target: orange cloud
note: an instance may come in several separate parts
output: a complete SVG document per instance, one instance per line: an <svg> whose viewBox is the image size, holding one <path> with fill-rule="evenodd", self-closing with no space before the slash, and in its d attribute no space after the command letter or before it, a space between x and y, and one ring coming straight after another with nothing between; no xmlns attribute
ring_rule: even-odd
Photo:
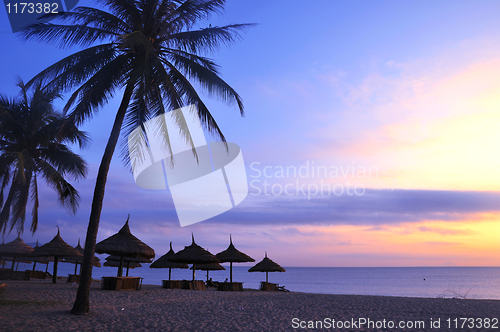
<svg viewBox="0 0 500 332"><path fill-rule="evenodd" d="M276 234L275 244L268 243L268 250L272 250L277 260L288 266L293 266L294 262L305 262L309 266L440 266L449 261L458 266L500 266L500 214L483 215L479 214L469 220L460 222L438 221L429 221L372 227L351 225L319 226L312 225L295 227L293 232L283 232L282 228L276 227L267 229L266 232ZM277 249L287 247L287 252Z"/></svg>

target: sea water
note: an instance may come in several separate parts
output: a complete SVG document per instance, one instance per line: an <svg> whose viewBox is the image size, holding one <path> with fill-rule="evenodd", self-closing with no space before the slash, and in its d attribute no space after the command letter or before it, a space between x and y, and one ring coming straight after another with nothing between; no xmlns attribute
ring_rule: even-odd
<svg viewBox="0 0 500 332"><path fill-rule="evenodd" d="M291 291L312 293L335 294L374 295L435 298L440 297L461 297L473 299L500 299L500 267L346 267L285 267L287 271L283 273L277 272L269 273L269 282L276 283ZM258 272L248 273L251 264L233 264L233 281L243 282L244 288L251 288L258 289L261 281L265 281L265 273ZM168 269L151 269L148 264L143 264L142 268L130 269L129 276L136 276L144 278L143 284L161 285L162 279L168 279ZM118 268L102 267L93 269L93 278L98 279L103 276L115 276ZM182 269L172 269L172 280L192 279L192 270ZM226 271L209 271L209 277L215 281L223 281L229 277L229 266L224 264ZM58 263L58 276L66 276L74 273L74 264L66 263ZM196 271L196 280L206 280L206 271ZM20 263L19 270L31 269L33 265ZM37 264L37 270L45 270L45 265ZM47 270L52 273L52 262Z"/></svg>

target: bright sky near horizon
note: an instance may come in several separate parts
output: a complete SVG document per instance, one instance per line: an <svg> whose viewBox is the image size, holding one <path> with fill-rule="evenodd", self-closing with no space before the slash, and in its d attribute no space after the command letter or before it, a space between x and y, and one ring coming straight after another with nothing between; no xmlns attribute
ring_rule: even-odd
<svg viewBox="0 0 500 332"><path fill-rule="evenodd" d="M313 1L307 7L303 1L255 1L228 1L224 15L216 16L204 24L259 23L242 34L242 40L211 55L220 64L222 77L244 98L246 117L240 117L237 110L207 96L206 101L228 140L240 146L246 166L250 193L242 203L232 210L209 220L187 227L180 227L169 191L144 190L136 186L132 174L125 168L117 151L109 174L98 241L118 231L130 213L130 226L132 233L154 248L158 257L166 252L171 240L176 251L189 244L192 230L198 244L214 253L226 249L231 232L236 247L259 261L267 250L270 258L284 266L500 266L500 33L500 3L496 1L428 1L410 2L388 1ZM22 237L27 242L48 242L54 235L59 224L63 240L75 246L79 238L84 241L97 169L118 103L113 99L96 117L83 126L92 137L92 147L81 152L89 164L88 179L75 185L83 198L79 210L74 217L58 206L54 194L47 188L42 189L39 231L32 237L28 230ZM49 65L76 50L61 50L51 45L22 41L10 32L6 12L0 9L0 37L3 46L0 52L0 94L16 96L16 76L26 81ZM91 6L92 2L81 0L78 5ZM12 233L4 240L9 241L16 237Z"/></svg>

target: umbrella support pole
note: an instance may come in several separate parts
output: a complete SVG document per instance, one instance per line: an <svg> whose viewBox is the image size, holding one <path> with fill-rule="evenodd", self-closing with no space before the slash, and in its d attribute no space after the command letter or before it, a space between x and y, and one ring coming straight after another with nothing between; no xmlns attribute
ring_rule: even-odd
<svg viewBox="0 0 500 332"><path fill-rule="evenodd" d="M171 268L169 268L169 281L171 281Z"/></svg>
<svg viewBox="0 0 500 332"><path fill-rule="evenodd" d="M195 264L193 264L193 278L192 280L194 283L195 279Z"/></svg>
<svg viewBox="0 0 500 332"><path fill-rule="evenodd" d="M120 262L118 270L118 274L117 275L118 277L122 277L123 275L123 256L120 256Z"/></svg>
<svg viewBox="0 0 500 332"><path fill-rule="evenodd" d="M233 280L233 262L230 262L230 281L232 284Z"/></svg>
<svg viewBox="0 0 500 332"><path fill-rule="evenodd" d="M14 271L16 257L13 257L12 266L11 265L11 270Z"/></svg>
<svg viewBox="0 0 500 332"><path fill-rule="evenodd" d="M268 273L266 270L266 283L268 283Z"/></svg>
<svg viewBox="0 0 500 332"><path fill-rule="evenodd" d="M57 276L58 260L58 256L55 256L54 259L54 264L53 277L52 275L53 279L52 281L55 285L57 281Z"/></svg>
<svg viewBox="0 0 500 332"><path fill-rule="evenodd" d="M33 271L35 271L36 265L36 261L35 259L33 267Z"/></svg>

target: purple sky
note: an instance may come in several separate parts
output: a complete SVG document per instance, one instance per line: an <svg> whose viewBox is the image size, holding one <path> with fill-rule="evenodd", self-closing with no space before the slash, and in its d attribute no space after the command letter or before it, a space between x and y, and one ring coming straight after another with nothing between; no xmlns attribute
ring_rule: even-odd
<svg viewBox="0 0 500 332"><path fill-rule="evenodd" d="M171 240L176 251L190 244L190 233L194 232L197 243L215 253L226 249L230 232L236 246L259 261L267 250L271 258L284 266L404 266L439 265L449 262L459 265L500 265L500 159L497 148L500 143L500 35L500 4L495 1L468 2L316 1L311 5L297 1L230 1L224 14L210 19L212 26L236 23L260 23L243 33L240 41L211 55L221 66L222 77L244 98L246 116L242 118L235 108L206 97L206 101L228 140L240 146L245 161L250 192L247 198L234 209L209 220L184 228L180 227L169 190L149 190L138 188L116 152L110 170L98 237L98 241L118 231L130 213L131 232L154 248L158 257L166 252ZM27 242L46 242L54 236L58 225L64 240L73 245L85 236L96 173L120 98L103 107L98 116L82 126L92 137L92 145L81 153L89 163L89 177L76 185L82 197L80 210L74 217L58 206L54 193L43 186L39 230L32 238L28 230L22 237ZM3 46L0 52L0 93L11 96L17 95L16 76L27 80L47 66L76 50L64 50L34 42L23 42L10 32L6 11L0 12L0 36ZM341 195L314 193L314 189L326 184L345 189ZM280 176L279 170L306 168L307 176ZM313 167L326 167L327 176L312 175ZM289 184L294 195L274 194ZM358 185L359 194L348 195L346 187ZM90 6L90 2L80 0L79 5ZM16 235L11 234L4 239L10 242ZM296 190L304 185L304 193Z"/></svg>

